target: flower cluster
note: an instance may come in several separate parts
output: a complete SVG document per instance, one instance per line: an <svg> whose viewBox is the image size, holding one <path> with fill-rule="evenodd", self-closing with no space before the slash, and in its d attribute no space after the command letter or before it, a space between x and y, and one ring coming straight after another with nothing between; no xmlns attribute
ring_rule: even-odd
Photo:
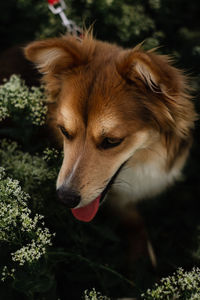
<svg viewBox="0 0 200 300"><path fill-rule="evenodd" d="M0 199L1 203L0 218L0 241L8 243L12 246L15 245L15 251L11 253L11 258L12 262L17 262L21 266L27 263L31 263L37 260L46 253L46 248L51 245L51 240L54 235L50 233L49 229L44 227L43 216L38 214L33 217L31 211L28 207L28 201L31 197L21 189L18 181L5 176L5 171L1 166L0 171ZM9 271L5 265L2 272L2 280L5 280L6 274L9 276L13 275L13 270ZM24 240L27 243L24 245Z"/></svg>
<svg viewBox="0 0 200 300"><path fill-rule="evenodd" d="M33 124L38 125L44 125L47 111L47 107L45 103L45 97L42 88L33 87L30 89L26 86L24 82L20 77L16 75L12 75L9 81L0 86L0 122L6 118L11 116L18 110L27 110L26 117L30 119Z"/></svg>
<svg viewBox="0 0 200 300"><path fill-rule="evenodd" d="M19 249L15 252L11 253L12 259L13 261L18 262L21 266L25 264L26 262L31 263L38 259L46 253L46 246L48 246L52 245L51 241L52 235L47 228L43 229L39 227L35 232L35 239L32 239L31 242ZM34 228L34 226L32 230L36 229Z"/></svg>
<svg viewBox="0 0 200 300"><path fill-rule="evenodd" d="M21 212L29 213L28 208L26 203L29 198L29 195L23 192L17 180L13 180L9 177L5 178L5 173L3 168L1 166L0 171L0 179L1 177L0 186L0 199L1 203L0 218L0 240L10 242L16 240L16 235L15 228L17 228L18 218Z"/></svg>
<svg viewBox="0 0 200 300"><path fill-rule="evenodd" d="M13 267L10 271L7 266L4 266L2 270L1 277L1 281L5 281L8 277L15 279L15 271L16 271Z"/></svg>
<svg viewBox="0 0 200 300"><path fill-rule="evenodd" d="M53 160L57 159L59 155L59 151L57 149L51 148L46 148L43 152L43 159L48 162Z"/></svg>
<svg viewBox="0 0 200 300"><path fill-rule="evenodd" d="M106 296L102 296L100 292L97 292L93 287L93 289L89 291L90 290L85 290L84 293L84 300L109 300L111 299Z"/></svg>
<svg viewBox="0 0 200 300"><path fill-rule="evenodd" d="M47 148L44 152L44 156L42 157L38 155L33 155L24 152L20 150L18 144L15 142L4 139L0 143L0 156L1 166L5 168L13 178L17 178L22 184L26 191L30 193L33 189L38 189L38 186L45 183L45 182L50 180L55 181L58 171L59 166L55 163L56 166L51 168L47 165L47 161L51 160L55 161L58 155L58 151L56 149L52 149Z"/></svg>
<svg viewBox="0 0 200 300"><path fill-rule="evenodd" d="M142 295L142 298L146 300L154 300L158 299L169 300L173 299L192 300L196 300L200 299L200 269L198 268L193 268L192 271L188 272L185 271L181 268L179 268L173 275L166 278L161 279L161 283L159 284L155 284L154 289L150 290L149 288L146 293Z"/></svg>
<svg viewBox="0 0 200 300"><path fill-rule="evenodd" d="M33 124L38 125L42 125L45 123L47 111L47 106L43 103L45 103L45 98L44 93L41 88L34 87L33 86L29 92L28 98L29 102L29 117L32 121Z"/></svg>

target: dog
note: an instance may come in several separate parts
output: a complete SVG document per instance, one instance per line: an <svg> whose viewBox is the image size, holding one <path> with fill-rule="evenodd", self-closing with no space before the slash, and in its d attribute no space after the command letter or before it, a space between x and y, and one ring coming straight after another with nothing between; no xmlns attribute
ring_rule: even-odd
<svg viewBox="0 0 200 300"><path fill-rule="evenodd" d="M184 72L174 67L171 60L168 56L157 54L155 50L144 51L141 44L132 49L124 49L117 45L96 40L91 34L85 34L81 40L69 35L61 37L32 42L25 49L26 58L36 64L42 75L49 101L54 107L50 112L53 126L57 135L62 141L64 149L64 159L57 180L57 191L60 201L70 208L74 216L79 220L89 223L95 216L101 202L106 196L115 208L121 211L130 204L141 199L156 196L179 179L188 156L192 141L192 132L196 115L190 94L190 90L187 77Z"/></svg>

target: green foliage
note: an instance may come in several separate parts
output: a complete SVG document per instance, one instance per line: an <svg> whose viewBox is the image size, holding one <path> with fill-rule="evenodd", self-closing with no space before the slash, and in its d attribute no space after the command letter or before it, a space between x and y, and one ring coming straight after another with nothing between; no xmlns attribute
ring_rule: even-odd
<svg viewBox="0 0 200 300"><path fill-rule="evenodd" d="M149 289L146 293L142 295L142 298L146 300L154 300L159 299L168 300L173 299L188 300L196 300L200 299L200 269L198 268L193 268L192 271L188 272L184 272L182 268L179 268L173 275L166 278L161 279L161 280L160 284L155 284L155 288L151 290Z"/></svg>
<svg viewBox="0 0 200 300"><path fill-rule="evenodd" d="M41 88L32 87L30 90L25 84L24 81L20 79L21 78L15 75L10 76L10 80L0 87L0 122L6 118L14 116L18 110L22 110L25 117L29 119L35 125L42 125L45 123L45 119L47 111L47 108L45 104L45 97L43 92Z"/></svg>
<svg viewBox="0 0 200 300"><path fill-rule="evenodd" d="M96 292L96 291L94 288L90 291L86 290L84 293L84 300L109 300L111 299L105 296L102 296L100 292Z"/></svg>
<svg viewBox="0 0 200 300"><path fill-rule="evenodd" d="M24 153L23 151L19 150L17 143L15 142L8 141L4 139L0 143L0 154L1 164L14 178L18 178L25 189L29 191L36 186L40 187L43 184L48 181L56 179L58 169L52 168L49 171L49 166L47 165L46 160L54 159L53 152L58 153L58 151L56 150L44 149L44 157L41 158L39 155L32 155L28 153Z"/></svg>
<svg viewBox="0 0 200 300"><path fill-rule="evenodd" d="M56 179L58 171L58 165L55 165L55 155L59 156L58 155L58 151L54 149L50 150L48 148L44 150L44 156L42 157L38 155L33 155L24 152L20 150L16 142L12 142L4 139L0 143L0 158L1 164L13 178L17 178L20 182L24 190L30 194L32 199L32 206L35 208L42 209L44 200L43 201L43 197L49 190L49 184L54 186ZM51 165L50 169L47 163L47 159Z"/></svg>
<svg viewBox="0 0 200 300"><path fill-rule="evenodd" d="M46 252L46 248L51 245L51 240L53 236L49 231L49 229L44 227L43 216L38 214L33 217L31 215L31 211L28 207L28 203L30 196L26 193L22 191L18 181L5 176L4 168L0 167L0 198L1 202L0 223L0 241L8 245L9 253L6 254L9 255L8 264L12 267L10 272L7 266L3 266L2 276L1 280L4 281L7 276L16 277L15 273L17 265L22 266L26 264L30 265L41 258Z"/></svg>

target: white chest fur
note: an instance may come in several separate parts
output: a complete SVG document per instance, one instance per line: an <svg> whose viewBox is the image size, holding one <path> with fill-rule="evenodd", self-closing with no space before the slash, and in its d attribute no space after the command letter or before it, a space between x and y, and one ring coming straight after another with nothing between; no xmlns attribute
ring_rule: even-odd
<svg viewBox="0 0 200 300"><path fill-rule="evenodd" d="M166 163L166 155L160 154L160 155L157 154L152 156L148 159L142 162L142 161L133 158L131 163L123 168L118 176L109 194L109 198L117 204L121 206L126 204L126 203L155 196L160 193L169 186L176 180L181 179L181 174L182 164L177 164L168 172L165 167Z"/></svg>

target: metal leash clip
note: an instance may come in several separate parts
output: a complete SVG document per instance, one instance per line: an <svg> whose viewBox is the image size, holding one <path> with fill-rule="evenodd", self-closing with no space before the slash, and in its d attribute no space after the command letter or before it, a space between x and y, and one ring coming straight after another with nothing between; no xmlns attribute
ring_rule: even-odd
<svg viewBox="0 0 200 300"><path fill-rule="evenodd" d="M65 9L66 11L67 7L64 1L65 0L48 0L48 6L52 13L56 15L59 15L62 21L63 26L65 26L70 34L77 36L82 36L82 31L80 27L78 26L77 26L75 22L67 18L67 17L64 11Z"/></svg>

